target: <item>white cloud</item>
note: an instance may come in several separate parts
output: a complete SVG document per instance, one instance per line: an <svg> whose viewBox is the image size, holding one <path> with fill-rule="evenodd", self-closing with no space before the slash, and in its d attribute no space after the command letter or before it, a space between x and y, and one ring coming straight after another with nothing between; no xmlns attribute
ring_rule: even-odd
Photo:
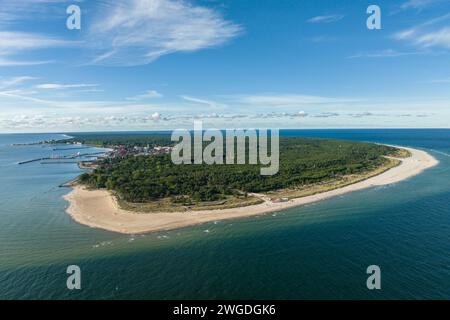
<svg viewBox="0 0 450 320"><path fill-rule="evenodd" d="M9 31L0 31L0 66L20 66L35 65L49 63L49 61L23 61L12 58L11 57L19 53L46 48L65 47L72 46L80 43L78 42L63 40L33 33Z"/></svg>
<svg viewBox="0 0 450 320"><path fill-rule="evenodd" d="M28 92L24 92L24 91L19 89L19 90L0 91L0 97L10 98L15 99L36 103L55 106L56 102L51 101L37 98L28 96Z"/></svg>
<svg viewBox="0 0 450 320"><path fill-rule="evenodd" d="M193 97L184 95L185 96L181 96L181 98L187 101L192 102L199 104L203 104L208 106L211 107L217 107L222 106L221 104L214 101L203 99Z"/></svg>
<svg viewBox="0 0 450 320"><path fill-rule="evenodd" d="M152 114L150 118L153 120L160 120L161 118L161 114L157 112L156 112Z"/></svg>
<svg viewBox="0 0 450 320"><path fill-rule="evenodd" d="M359 53L348 57L349 59L360 58L386 58L401 57L405 56L418 55L427 54L428 52L423 51L419 51L403 52L391 49L385 49L387 50L376 51L378 52L373 52Z"/></svg>
<svg viewBox="0 0 450 320"><path fill-rule="evenodd" d="M435 46L441 47L450 48L450 27L446 27L439 30L431 32L425 33L421 35L415 39L415 43L426 48L433 47L437 47Z"/></svg>
<svg viewBox="0 0 450 320"><path fill-rule="evenodd" d="M440 2L447 1L449 0L409 0L405 2L400 6L403 9L423 9L432 5L439 3Z"/></svg>
<svg viewBox="0 0 450 320"><path fill-rule="evenodd" d="M11 78L2 80L0 78L0 89L5 89L23 83L27 81L33 80L36 78L29 76L19 76Z"/></svg>
<svg viewBox="0 0 450 320"><path fill-rule="evenodd" d="M448 23L450 19L450 14L446 14L427 21L413 28L403 30L398 32L393 35L393 38L399 40L404 41L408 41L412 44L419 47L428 49L429 48L439 47L441 48L450 49L450 27Z"/></svg>
<svg viewBox="0 0 450 320"><path fill-rule="evenodd" d="M399 40L409 39L413 37L415 35L416 31L413 27L412 29L409 29L398 32L395 35L394 33L394 38L398 39Z"/></svg>
<svg viewBox="0 0 450 320"><path fill-rule="evenodd" d="M450 48L450 27L445 27L440 29L431 31L422 31L418 29L411 29L407 30L394 34L394 38L401 40L408 40L412 42L412 44L425 48L438 47Z"/></svg>
<svg viewBox="0 0 450 320"><path fill-rule="evenodd" d="M333 15L328 15L316 16L311 18L306 21L309 23L314 23L312 24L321 23L330 23L337 22L343 19L344 17L344 15L335 14Z"/></svg>
<svg viewBox="0 0 450 320"><path fill-rule="evenodd" d="M67 3L82 2L83 0L8 0L1 0L0 24L12 24L18 21L27 20L31 18L35 20L42 19L48 20L49 19L59 19L58 15L61 11L60 3Z"/></svg>
<svg viewBox="0 0 450 320"><path fill-rule="evenodd" d="M340 116L340 114L335 112L323 112L318 114L312 115L312 116L316 118L325 118L336 117Z"/></svg>
<svg viewBox="0 0 450 320"><path fill-rule="evenodd" d="M45 83L43 84L39 84L35 86L35 87L39 89L56 90L62 89L81 88L94 88L98 86L98 84L67 84L49 83Z"/></svg>
<svg viewBox="0 0 450 320"><path fill-rule="evenodd" d="M310 104L325 104L336 103L351 102L356 100L351 99L341 98L332 98L326 97L305 95L291 94L287 94L283 95L262 95L240 96L239 101L245 104L250 104L260 106L292 106Z"/></svg>
<svg viewBox="0 0 450 320"><path fill-rule="evenodd" d="M66 46L74 43L69 41L53 38L48 37L43 35L30 33L22 32L0 31L0 52L6 52L26 50L43 48L63 46Z"/></svg>
<svg viewBox="0 0 450 320"><path fill-rule="evenodd" d="M97 44L98 53L93 62L114 65L134 65L147 64L164 55L177 52L190 52L223 44L239 35L242 30L240 26L230 21L225 20L218 12L208 8L194 5L182 0L118 0L105 2L113 5L104 5L91 30L91 43Z"/></svg>
<svg viewBox="0 0 450 320"><path fill-rule="evenodd" d="M47 64L53 62L51 61L29 61L17 60L6 58L2 58L0 55L0 66L3 67L25 66L29 66Z"/></svg>
<svg viewBox="0 0 450 320"><path fill-rule="evenodd" d="M157 91L155 90L150 90L145 93L144 94L126 98L128 100L135 101L142 100L146 99L159 98L163 97L163 95Z"/></svg>
<svg viewBox="0 0 450 320"><path fill-rule="evenodd" d="M55 131L71 130L76 131L84 130L88 131L121 130L155 130L164 128L170 130L177 128L192 128L194 119L202 119L208 127L229 128L231 119L235 128L240 127L244 128L267 127L298 128L300 122L303 127L319 127L323 126L335 128L340 126L351 127L372 127L381 126L385 127L387 123L395 127L399 125L416 127L418 117L423 125L429 126L436 121L446 126L443 118L449 112L439 115L409 110L393 112L389 111L384 112L358 111L349 113L323 112L309 115L304 112L275 112L256 114L229 113L219 114L176 114L162 117L157 111L150 115L146 113L132 114L128 112L109 114L95 114L80 116L76 113L67 114L57 113L47 113L43 114L29 113L25 114L16 112L10 115L0 114L0 130L15 131L23 132L28 130L33 132L40 131L48 132L50 128Z"/></svg>

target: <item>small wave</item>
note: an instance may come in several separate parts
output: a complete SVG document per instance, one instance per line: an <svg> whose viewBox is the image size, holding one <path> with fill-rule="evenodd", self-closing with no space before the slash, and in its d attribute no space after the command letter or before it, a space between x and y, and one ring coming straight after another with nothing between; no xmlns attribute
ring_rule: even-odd
<svg viewBox="0 0 450 320"><path fill-rule="evenodd" d="M389 183L391 184L381 185L376 186L372 189L377 190L382 190L391 188L395 185L393 183Z"/></svg>
<svg viewBox="0 0 450 320"><path fill-rule="evenodd" d="M432 152L440 154L445 156L450 157L450 154L449 154L445 152L440 151L432 149L429 150L432 151Z"/></svg>
<svg viewBox="0 0 450 320"><path fill-rule="evenodd" d="M113 245L113 242L111 241L103 241L99 243L92 246L93 248L97 248L107 246Z"/></svg>

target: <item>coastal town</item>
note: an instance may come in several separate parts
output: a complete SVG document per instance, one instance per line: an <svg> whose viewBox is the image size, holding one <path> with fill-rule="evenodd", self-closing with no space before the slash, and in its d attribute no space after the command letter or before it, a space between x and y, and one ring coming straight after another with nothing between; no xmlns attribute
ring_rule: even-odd
<svg viewBox="0 0 450 320"><path fill-rule="evenodd" d="M173 148L169 146L156 146L152 147L148 146L143 147L137 146L132 146L132 147L124 145L116 145L118 146L113 146L112 150L107 153L110 158L117 158L131 156L149 156L153 155L166 154L171 152Z"/></svg>
<svg viewBox="0 0 450 320"><path fill-rule="evenodd" d="M50 146L52 152L59 151L79 151L73 154L63 155L55 155L53 152L50 156L17 162L22 165L34 162L40 162L42 164L56 164L77 163L81 169L96 169L101 163L105 163L109 159L123 158L132 156L136 157L141 156L152 156L156 155L167 154L171 152L174 147L168 146L163 146L159 145L153 146L149 144L145 146L132 145L128 144L115 144L102 147L105 151L87 153L83 153L78 150L93 148L98 147L86 145L81 142L76 141L46 140L48 141L43 141L24 144L13 144L12 146L18 147L23 146L36 146L34 145ZM73 159L79 159L76 161Z"/></svg>
<svg viewBox="0 0 450 320"><path fill-rule="evenodd" d="M79 161L78 164L81 169L94 169L98 167L100 163L105 163L105 160L119 158L123 158L131 156L137 157L140 156L152 156L156 155L167 154L172 151L173 147L167 146L153 146L155 147L145 146L146 147L134 146L119 145L115 146L111 146L107 152L100 156L96 157L96 160Z"/></svg>

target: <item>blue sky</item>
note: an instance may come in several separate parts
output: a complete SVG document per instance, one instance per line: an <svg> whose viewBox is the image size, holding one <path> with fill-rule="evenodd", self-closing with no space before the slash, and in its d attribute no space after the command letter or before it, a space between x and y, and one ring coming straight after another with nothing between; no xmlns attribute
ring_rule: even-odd
<svg viewBox="0 0 450 320"><path fill-rule="evenodd" d="M75 0L0 0L0 132L28 132L114 130L147 130L192 128L194 119L202 119L206 127L329 128L425 127L450 127L450 0L349 1L309 0L118 0L85 1ZM66 8L73 3L81 8L81 30L69 30L66 26ZM367 7L374 4L381 8L382 30L370 30L366 27Z"/></svg>

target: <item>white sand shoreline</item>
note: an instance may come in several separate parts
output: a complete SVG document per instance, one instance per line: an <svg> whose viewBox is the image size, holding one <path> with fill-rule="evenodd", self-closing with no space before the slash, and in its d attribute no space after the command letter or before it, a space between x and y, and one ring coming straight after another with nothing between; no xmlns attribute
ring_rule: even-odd
<svg viewBox="0 0 450 320"><path fill-rule="evenodd" d="M280 203L265 202L260 204L244 207L214 210L175 212L137 213L120 209L114 197L108 191L102 190L87 191L83 186L75 186L71 192L64 197L69 203L67 211L73 219L79 223L90 227L103 229L124 234L134 234L175 229L208 222L259 215L282 210L323 200L366 188L396 183L419 174L425 170L439 164L437 160L425 151L401 147L410 151L412 156L401 160L401 164L378 175L362 181L337 189Z"/></svg>

